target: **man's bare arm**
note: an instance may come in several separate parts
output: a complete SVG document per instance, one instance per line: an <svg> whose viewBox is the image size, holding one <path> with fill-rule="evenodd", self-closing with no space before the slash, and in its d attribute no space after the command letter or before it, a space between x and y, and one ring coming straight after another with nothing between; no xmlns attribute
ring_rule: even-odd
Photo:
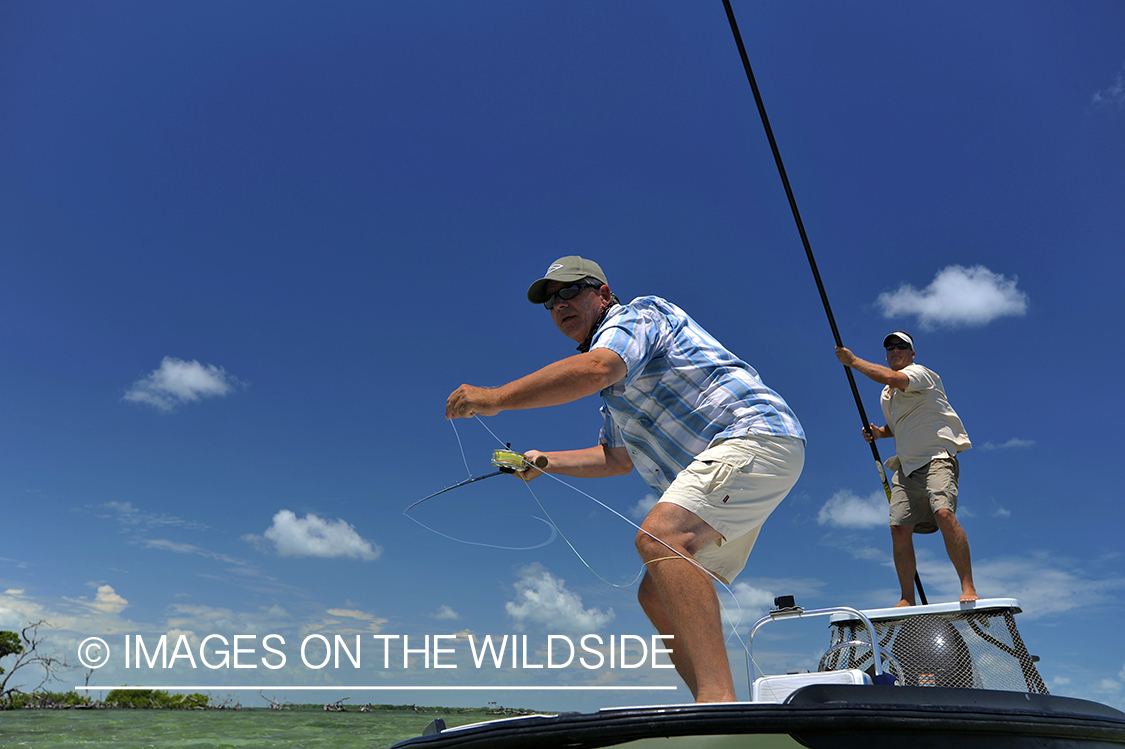
<svg viewBox="0 0 1125 749"><path fill-rule="evenodd" d="M518 475L527 482L538 476L540 472L584 478L596 478L627 474L634 468L626 447L611 448L601 445L590 448L564 451L546 451L530 450L525 453L525 457L534 464L536 458L543 456L548 458L547 466L541 471L532 467Z"/></svg>
<svg viewBox="0 0 1125 749"><path fill-rule="evenodd" d="M902 372L893 370L888 367L863 360L844 347L837 347L835 351L838 359L843 365L854 369L876 382L905 391L909 385L909 376Z"/></svg>
<svg viewBox="0 0 1125 749"><path fill-rule="evenodd" d="M594 349L550 364L533 373L497 388L482 388L463 384L447 398L446 419L470 417L476 415L491 416L506 410L518 410L564 404L598 392L623 378L628 370L618 354L606 349Z"/></svg>

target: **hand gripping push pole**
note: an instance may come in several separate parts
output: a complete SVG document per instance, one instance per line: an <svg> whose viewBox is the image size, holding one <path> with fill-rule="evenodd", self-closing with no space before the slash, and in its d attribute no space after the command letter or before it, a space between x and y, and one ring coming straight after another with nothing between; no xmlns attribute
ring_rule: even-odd
<svg viewBox="0 0 1125 749"><path fill-rule="evenodd" d="M766 112L731 5L729 0L722 0L755 100L794 217L837 347L843 346L801 217ZM870 435L869 424L851 369L845 366L845 371L861 418L863 430ZM874 439L869 442L888 502L891 502L891 490ZM914 580L922 604L927 605L927 599L919 576L916 570Z"/></svg>

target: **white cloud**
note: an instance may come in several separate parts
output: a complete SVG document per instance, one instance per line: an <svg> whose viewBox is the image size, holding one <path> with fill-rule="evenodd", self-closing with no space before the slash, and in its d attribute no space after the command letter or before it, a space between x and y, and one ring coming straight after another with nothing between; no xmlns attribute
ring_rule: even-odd
<svg viewBox="0 0 1125 749"><path fill-rule="evenodd" d="M737 582L732 586L731 590L741 610L742 624L748 627L771 610L773 605L775 594L767 590L755 587L745 582Z"/></svg>
<svg viewBox="0 0 1125 749"><path fill-rule="evenodd" d="M888 522L888 507L885 492L874 493L866 498L861 498L846 489L835 493L822 507L818 514L818 523L822 525L827 524L837 527L850 528L873 528L886 526Z"/></svg>
<svg viewBox="0 0 1125 749"><path fill-rule="evenodd" d="M388 620L370 613L354 609L334 608L325 610L328 616L308 621L301 625L300 630L302 634L317 633L329 633L343 635L362 635L379 633Z"/></svg>
<svg viewBox="0 0 1125 749"><path fill-rule="evenodd" d="M527 623L547 624L555 633L572 632L593 633L613 621L615 614L611 608L606 613L597 608L583 609L580 596L566 589L565 580L555 577L540 564L534 563L519 570L520 579L515 583L516 600L506 603L507 614L515 620L517 628L522 630Z"/></svg>
<svg viewBox="0 0 1125 749"><path fill-rule="evenodd" d="M881 293L877 299L885 317L890 318L906 315L916 315L924 330L938 327L981 326L999 317L1025 314L1028 304L1028 296L1016 288L1017 278L1009 279L980 265L967 268L953 264L939 271L929 286L920 291L909 285L904 285L895 291Z"/></svg>
<svg viewBox="0 0 1125 749"><path fill-rule="evenodd" d="M146 529L159 526L167 526L180 527L193 530L206 530L210 527L205 524L194 521L188 521L175 516L145 512L134 506L129 502L120 502L112 501L99 505L114 512L118 523L127 528L142 528ZM99 517L108 517L103 514Z"/></svg>
<svg viewBox="0 0 1125 749"><path fill-rule="evenodd" d="M1018 448L1027 448L1035 445L1035 441L1031 440L1016 438L1012 438L1003 443L997 444L989 441L980 446L980 449L988 451L994 450Z"/></svg>
<svg viewBox="0 0 1125 749"><path fill-rule="evenodd" d="M272 632L287 629L292 623L292 616L280 606L260 607L255 611L236 611L228 608L203 605L173 604L165 623L170 629L209 633L238 632L255 634Z"/></svg>
<svg viewBox="0 0 1125 749"><path fill-rule="evenodd" d="M357 558L369 561L377 559L382 553L381 547L361 537L350 524L343 520L327 521L311 513L304 518L298 518L291 510L281 510L273 517L273 524L264 533L264 537L248 534L242 539L260 548L266 546L265 541L272 542L278 556L335 558L339 557Z"/></svg>
<svg viewBox="0 0 1125 749"><path fill-rule="evenodd" d="M242 566L249 565L247 561L217 552L213 552L191 544L176 542L165 539L153 539L137 539L139 543L145 548L184 554L194 554L210 559L230 564Z"/></svg>
<svg viewBox="0 0 1125 749"><path fill-rule="evenodd" d="M1114 693L1121 690L1121 684L1113 679L1103 677L1095 688L1095 691Z"/></svg>
<svg viewBox="0 0 1125 749"><path fill-rule="evenodd" d="M1117 74L1116 79L1106 88L1101 91L1095 92L1092 97L1092 104L1099 106L1125 106L1125 65L1123 65L1123 70Z"/></svg>
<svg viewBox="0 0 1125 749"><path fill-rule="evenodd" d="M103 613L112 614L117 614L124 610L128 605L128 601L118 594L111 585L106 584L97 587L97 592L94 601L89 604L91 607Z"/></svg>
<svg viewBox="0 0 1125 749"><path fill-rule="evenodd" d="M1018 599L1028 620L1115 601L1119 590L1125 589L1125 577L1094 579L1068 559L1041 553L1026 557L1014 557L973 560L973 574L976 587L983 597L1009 597ZM960 589L952 570L946 560L931 570L922 572L923 582L930 588L928 580L933 580L936 593L930 595L931 600L954 600Z"/></svg>
<svg viewBox="0 0 1125 749"><path fill-rule="evenodd" d="M458 620L462 617L448 605L442 605L433 617L440 620Z"/></svg>
<svg viewBox="0 0 1125 749"><path fill-rule="evenodd" d="M362 620L376 620L375 615L369 613L354 609L332 608L327 610L327 613L333 616L350 618Z"/></svg>
<svg viewBox="0 0 1125 749"><path fill-rule="evenodd" d="M658 502L658 498L655 494L649 493L628 511L629 515L638 521L643 520Z"/></svg>
<svg viewBox="0 0 1125 749"><path fill-rule="evenodd" d="M123 400L147 404L168 413L181 404L196 401L208 397L224 396L243 383L220 367L202 364L197 361L187 361L167 356L162 360L160 368L135 382L126 393Z"/></svg>

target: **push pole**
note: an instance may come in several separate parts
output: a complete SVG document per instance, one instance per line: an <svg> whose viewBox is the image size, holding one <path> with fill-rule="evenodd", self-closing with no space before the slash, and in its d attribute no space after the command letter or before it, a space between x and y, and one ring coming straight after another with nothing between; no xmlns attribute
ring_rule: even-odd
<svg viewBox="0 0 1125 749"><path fill-rule="evenodd" d="M729 0L722 0L765 131L809 262L837 347L843 345L805 229L766 112L731 5ZM845 371L860 415L863 431L873 438L869 443L888 502L891 502L891 491L881 459L878 452L851 368L844 366ZM922 605L927 604L926 596L919 576L916 569L914 579Z"/></svg>

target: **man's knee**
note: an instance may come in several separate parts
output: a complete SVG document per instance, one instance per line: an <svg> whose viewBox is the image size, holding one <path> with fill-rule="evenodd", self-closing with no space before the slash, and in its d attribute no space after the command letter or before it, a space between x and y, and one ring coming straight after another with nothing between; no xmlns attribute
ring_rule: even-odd
<svg viewBox="0 0 1125 749"><path fill-rule="evenodd" d="M637 532L635 539L635 546L641 557L647 560L652 553L654 544L659 544L647 530L643 528Z"/></svg>
<svg viewBox="0 0 1125 749"><path fill-rule="evenodd" d="M899 542L906 541L911 541L913 533L914 527L913 525L892 525L890 527L892 539Z"/></svg>
<svg viewBox="0 0 1125 749"><path fill-rule="evenodd" d="M943 508L936 511L934 514L936 522L940 529L944 531L948 529L952 529L958 527L959 523L953 511Z"/></svg>

